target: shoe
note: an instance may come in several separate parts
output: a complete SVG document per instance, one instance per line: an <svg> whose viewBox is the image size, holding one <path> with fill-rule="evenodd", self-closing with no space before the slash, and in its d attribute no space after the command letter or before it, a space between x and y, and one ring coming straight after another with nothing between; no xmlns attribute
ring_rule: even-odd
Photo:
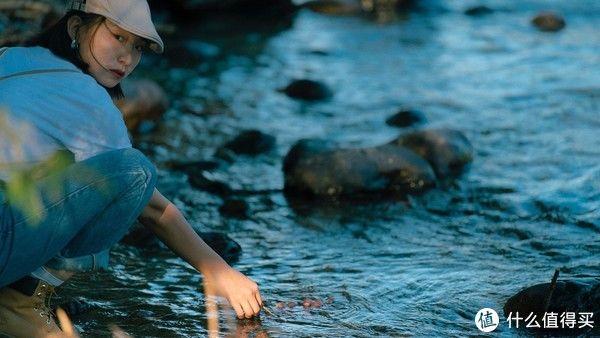
<svg viewBox="0 0 600 338"><path fill-rule="evenodd" d="M44 337L54 334L59 334L62 332L56 323L53 317L52 312L49 306L50 299L54 292L54 288L43 281L27 276L1 289L0 290L0 333L13 337L19 338Z"/></svg>

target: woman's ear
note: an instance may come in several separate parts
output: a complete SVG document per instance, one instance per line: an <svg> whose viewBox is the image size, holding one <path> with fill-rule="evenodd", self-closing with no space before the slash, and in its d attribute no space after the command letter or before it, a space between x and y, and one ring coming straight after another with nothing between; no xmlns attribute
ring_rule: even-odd
<svg viewBox="0 0 600 338"><path fill-rule="evenodd" d="M67 24L67 31L69 35L70 39L75 40L78 38L78 33L82 23L82 19L78 16L77 17L76 15L69 18Z"/></svg>

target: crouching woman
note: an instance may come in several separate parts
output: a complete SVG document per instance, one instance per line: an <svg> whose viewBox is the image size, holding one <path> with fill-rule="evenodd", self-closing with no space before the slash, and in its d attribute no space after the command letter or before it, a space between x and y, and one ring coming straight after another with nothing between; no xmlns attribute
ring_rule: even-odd
<svg viewBox="0 0 600 338"><path fill-rule="evenodd" d="M75 273L107 269L109 248L122 238L136 218L152 230L166 245L203 275L205 284L218 295L226 298L240 318L256 316L259 312L262 302L256 283L229 266L196 234L178 209L155 188L156 176L154 167L143 154L132 148L121 114L112 103L112 98L123 96L119 83L134 70L145 50L161 53L164 45L152 22L148 5L145 0L89 0L68 2L68 12L58 23L37 37L26 47L0 48L0 333L18 337L38 337L61 332L48 308L47 298L54 290Z"/></svg>

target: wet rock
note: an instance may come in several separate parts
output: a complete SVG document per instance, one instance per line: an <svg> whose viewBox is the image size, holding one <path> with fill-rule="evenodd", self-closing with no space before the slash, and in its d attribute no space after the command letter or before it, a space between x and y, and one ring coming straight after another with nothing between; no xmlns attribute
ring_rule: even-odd
<svg viewBox="0 0 600 338"><path fill-rule="evenodd" d="M150 121L155 122L159 120L166 111L168 107L168 99L166 94L160 86L151 80L139 79L135 80L127 79L121 83L125 97L121 100L117 100L115 103L123 115L127 128L133 132L137 131L143 121Z"/></svg>
<svg viewBox="0 0 600 338"><path fill-rule="evenodd" d="M423 113L413 110L401 110L401 111L390 117L386 120L386 124L397 127L407 127L422 123L426 120Z"/></svg>
<svg viewBox="0 0 600 338"><path fill-rule="evenodd" d="M317 299L316 299L307 298L303 300L302 305L305 309L318 308L322 307L323 303L321 300Z"/></svg>
<svg viewBox="0 0 600 338"><path fill-rule="evenodd" d="M235 161L236 157L236 155L233 151L229 149L224 147L220 147L215 151L214 156L214 157L219 159L230 163Z"/></svg>
<svg viewBox="0 0 600 338"><path fill-rule="evenodd" d="M329 150L317 147L314 142L305 140L298 143L289 151L284 160L285 190L289 192L327 196L360 193L417 193L435 185L435 176L429 164L410 150L390 144L370 148L342 149Z"/></svg>
<svg viewBox="0 0 600 338"><path fill-rule="evenodd" d="M362 9L366 11L372 11L378 7L386 7L392 9L392 8L398 10L404 11L409 9L413 7L413 5L418 1L412 0L360 0L360 4Z"/></svg>
<svg viewBox="0 0 600 338"><path fill-rule="evenodd" d="M194 229L203 240L228 263L232 264L238 261L241 255L242 250L240 245L228 236L226 234L215 232L200 232ZM121 243L132 246L145 249L156 249L160 248L159 240L151 231L139 223L135 223L121 241Z"/></svg>
<svg viewBox="0 0 600 338"><path fill-rule="evenodd" d="M486 6L480 5L481 6L477 6L471 7L465 10L465 15L472 16L482 16L491 14L495 11L494 10Z"/></svg>
<svg viewBox="0 0 600 338"><path fill-rule="evenodd" d="M330 15L357 15L361 13L361 7L357 1L323 0L315 0L313 1L309 1L302 4L302 7L318 13Z"/></svg>
<svg viewBox="0 0 600 338"><path fill-rule="evenodd" d="M473 159L473 147L465 135L458 131L447 129L434 129L430 130L422 130L402 135L391 142L391 144L406 147L425 159L431 164L438 178L442 179L446 178L459 176L463 172L467 165L471 163Z"/></svg>
<svg viewBox="0 0 600 338"><path fill-rule="evenodd" d="M405 7L407 1L395 0L361 0L360 3L363 10L371 15L378 23L385 24L393 22L398 20L397 10L401 7Z"/></svg>
<svg viewBox="0 0 600 338"><path fill-rule="evenodd" d="M512 312L514 317L514 313L518 312L520 317L526 318L530 313L535 314L541 323L541 318L543 318L545 313L553 312L559 315L566 312L572 312L577 313L577 321L579 318L579 314L583 312L593 312L592 320L597 322L597 318L600 314L600 279L582 279L580 280L573 280L557 281L553 290L549 298L551 283L538 284L524 289L508 299L504 306L504 312L506 317ZM595 324L596 332L600 332ZM567 329L573 333L574 329ZM546 304L549 299L547 309Z"/></svg>
<svg viewBox="0 0 600 338"><path fill-rule="evenodd" d="M321 153L325 153L329 151L333 151L339 148L336 144L328 140L320 139L300 139L288 152L288 153L284 159L283 166L284 172L288 172L292 170L297 165L299 161L305 158Z"/></svg>
<svg viewBox="0 0 600 338"><path fill-rule="evenodd" d="M219 207L219 211L221 215L234 218L241 219L247 219L248 215L249 207L247 202L243 200L237 199L226 199L223 204Z"/></svg>
<svg viewBox="0 0 600 338"><path fill-rule="evenodd" d="M256 155L270 151L274 148L276 141L275 137L264 133L258 130L247 130L242 132L232 140L226 143L223 147L237 154Z"/></svg>
<svg viewBox="0 0 600 338"><path fill-rule="evenodd" d="M551 12L541 12L534 17L531 22L535 26L541 31L550 32L554 32L559 31L565 27L566 23L564 19L559 15L555 13Z"/></svg>
<svg viewBox="0 0 600 338"><path fill-rule="evenodd" d="M183 112L203 117L216 115L233 116L235 115L231 108L224 102L220 100L211 100L207 102L203 100L196 98L184 98L180 100L181 105L180 108Z"/></svg>
<svg viewBox="0 0 600 338"><path fill-rule="evenodd" d="M192 187L201 190L220 196L227 196L231 194L232 190L226 183L210 178L206 176L206 172L200 171L201 172L188 173L188 181Z"/></svg>
<svg viewBox="0 0 600 338"><path fill-rule="evenodd" d="M301 79L299 80L294 80L287 86L282 90L285 94L292 98L304 100L308 101L312 101L325 100L329 98L333 95L331 90L324 84L320 82L312 80L306 79Z"/></svg>

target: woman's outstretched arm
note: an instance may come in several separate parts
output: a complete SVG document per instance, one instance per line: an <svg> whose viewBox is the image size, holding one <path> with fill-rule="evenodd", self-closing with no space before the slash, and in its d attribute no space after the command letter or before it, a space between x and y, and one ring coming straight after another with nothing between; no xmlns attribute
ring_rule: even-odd
<svg viewBox="0 0 600 338"><path fill-rule="evenodd" d="M150 229L174 252L186 261L204 276L205 290L213 290L216 295L226 298L232 306L239 318L249 318L258 314L262 305L262 301L257 284L236 270L232 268L199 237L177 207L162 195L159 191L155 189L151 199L139 218L140 222Z"/></svg>

